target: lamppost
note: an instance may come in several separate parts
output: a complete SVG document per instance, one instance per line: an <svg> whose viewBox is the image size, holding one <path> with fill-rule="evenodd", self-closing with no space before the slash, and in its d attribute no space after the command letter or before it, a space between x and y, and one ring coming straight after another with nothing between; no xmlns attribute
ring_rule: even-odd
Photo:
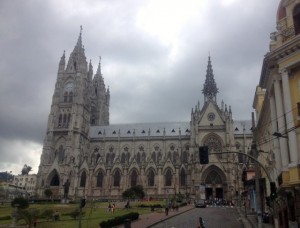
<svg viewBox="0 0 300 228"><path fill-rule="evenodd" d="M7 172L6 170L6 183L7 187L6 192L6 198L8 201L9 197L9 176L12 172L13 171Z"/></svg>

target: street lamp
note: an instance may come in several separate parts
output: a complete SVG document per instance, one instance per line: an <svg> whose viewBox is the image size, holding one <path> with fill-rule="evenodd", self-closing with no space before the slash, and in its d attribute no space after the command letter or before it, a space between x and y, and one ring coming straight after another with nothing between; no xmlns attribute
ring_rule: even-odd
<svg viewBox="0 0 300 228"><path fill-rule="evenodd" d="M276 132L275 132L274 131L273 136L289 139L287 138L289 137L282 135L282 133Z"/></svg>
<svg viewBox="0 0 300 228"><path fill-rule="evenodd" d="M12 172L11 170L9 173L6 171L6 183L7 187L6 192L6 198L8 201L9 195L9 180L8 182L9 176Z"/></svg>

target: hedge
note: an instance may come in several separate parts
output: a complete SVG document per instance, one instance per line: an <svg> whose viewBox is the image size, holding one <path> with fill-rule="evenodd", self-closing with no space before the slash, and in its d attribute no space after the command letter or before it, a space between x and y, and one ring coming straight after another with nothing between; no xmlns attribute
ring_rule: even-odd
<svg viewBox="0 0 300 228"><path fill-rule="evenodd" d="M139 217L139 213L133 212L132 213L126 214L122 216L118 216L112 219L105 221L103 221L99 224L101 228L111 228L117 226L122 225L126 219L132 220L130 221L137 220Z"/></svg>

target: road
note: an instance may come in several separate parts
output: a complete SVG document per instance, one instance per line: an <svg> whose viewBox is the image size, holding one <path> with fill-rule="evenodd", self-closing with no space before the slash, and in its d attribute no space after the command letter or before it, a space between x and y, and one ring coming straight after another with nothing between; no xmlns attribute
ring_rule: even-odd
<svg viewBox="0 0 300 228"><path fill-rule="evenodd" d="M160 223L150 227L153 228L197 228L199 217L203 218L205 222L206 228L236 228L243 227L238 214L235 208L227 207L208 207L206 208L196 208L187 212L174 217Z"/></svg>

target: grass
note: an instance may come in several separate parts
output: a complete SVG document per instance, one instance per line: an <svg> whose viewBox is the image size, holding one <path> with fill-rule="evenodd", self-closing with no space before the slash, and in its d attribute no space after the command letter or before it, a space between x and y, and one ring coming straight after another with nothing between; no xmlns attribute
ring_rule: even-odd
<svg viewBox="0 0 300 228"><path fill-rule="evenodd" d="M160 204L164 205L162 201L154 201L148 202L145 201L141 202L130 202L131 208L129 209L124 209L125 202L117 203L115 213L113 214L107 211L108 203L88 203L83 209L84 215L82 218L82 228L90 228L99 227L99 223L106 220L132 212L138 212L140 215L150 213L150 208L141 208L137 206L141 204L147 205L150 204ZM79 223L79 219L75 220L66 214L78 208L79 204L54 204L51 203L47 204L30 204L29 210L31 208L37 209L41 212L46 209L52 209L60 214L60 221L46 221L46 219L38 219L38 223L37 227L42 228L54 228L58 227L65 228L71 228L78 227ZM0 217L11 216L13 209L9 204L0 205ZM0 224L12 224L12 219L7 220L0 220ZM24 220L21 220L17 223L20 225L25 223Z"/></svg>

